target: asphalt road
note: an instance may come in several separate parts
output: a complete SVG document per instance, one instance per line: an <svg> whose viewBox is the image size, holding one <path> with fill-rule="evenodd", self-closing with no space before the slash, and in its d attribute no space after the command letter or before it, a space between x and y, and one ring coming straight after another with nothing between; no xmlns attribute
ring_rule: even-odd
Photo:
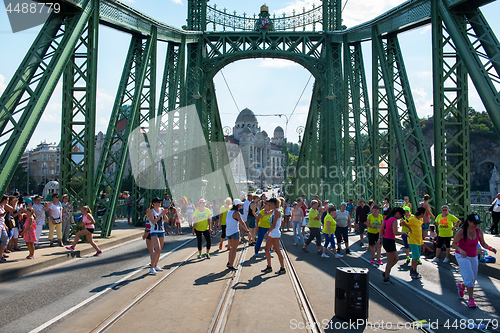
<svg viewBox="0 0 500 333"><path fill-rule="evenodd" d="M77 258L66 263L32 273L15 280L0 284L0 293L2 301L0 308L0 332L28 332L106 288L128 274L150 263L149 253L145 246L145 242L141 240L132 242L106 251L100 257L87 257ZM189 235L167 236L163 250L163 254L174 248L193 236ZM149 271L144 269L144 275Z"/></svg>

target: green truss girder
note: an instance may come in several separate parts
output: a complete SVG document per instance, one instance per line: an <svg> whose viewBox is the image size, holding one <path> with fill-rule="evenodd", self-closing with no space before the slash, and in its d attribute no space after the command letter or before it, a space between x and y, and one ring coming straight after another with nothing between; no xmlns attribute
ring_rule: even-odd
<svg viewBox="0 0 500 333"><path fill-rule="evenodd" d="M155 48L156 40L151 36L143 41L140 35L133 35L131 41L114 104L95 177L94 207L99 204L107 210L101 222L96 223L101 229L101 236L106 237L110 235L113 220L128 154L128 139L134 125L138 123L139 114L142 103L143 89L153 49ZM102 199L98 196L107 185L112 188L108 199ZM155 30L152 29L152 36Z"/></svg>
<svg viewBox="0 0 500 333"><path fill-rule="evenodd" d="M433 6L432 36L433 62L433 77L434 129L435 179L435 205L437 209L445 204L450 205L454 213L462 219L469 213L470 199L470 154L468 102L468 74L464 63L457 50L448 28L444 25L438 10L437 6ZM463 28L466 24L465 17L460 24Z"/></svg>
<svg viewBox="0 0 500 333"><path fill-rule="evenodd" d="M94 190L94 183L86 180L94 180L94 168L96 100L97 72L97 54L99 18L99 8L97 0L93 0L93 6L92 13L87 26L79 40L63 74L63 93L60 153L60 193L70 194L70 202L78 203L79 206L88 205L92 209Z"/></svg>
<svg viewBox="0 0 500 333"><path fill-rule="evenodd" d="M344 64L345 68L344 73L345 95L347 105L344 109L345 114L343 119L348 119L349 125L343 132L349 134L348 140L346 140L349 144L348 148L345 152L345 164L349 164L352 159L354 181L354 185L352 190L353 194L348 194L357 198L372 198L373 194L371 174L372 149L371 146L372 121L368 95L361 43L357 42L352 44L344 43Z"/></svg>
<svg viewBox="0 0 500 333"><path fill-rule="evenodd" d="M373 114L373 141L372 145L373 149L373 200L378 203L387 197L393 206L395 198L395 151L396 145L393 127L390 118L388 91L393 90L392 81L388 82L384 81L383 66L383 57L390 56L390 54L386 54L376 28L373 28L372 35L372 82ZM386 61L393 61L391 58Z"/></svg>
<svg viewBox="0 0 500 333"><path fill-rule="evenodd" d="M438 6L438 12L442 20L446 26L448 32L452 39L458 54L466 67L480 97L496 129L498 134L500 134L500 95L499 91L500 85L500 45L496 37L488 23L482 14L479 8L474 7L471 9L461 9L461 7L450 9L445 5L443 1L439 1Z"/></svg>
<svg viewBox="0 0 500 333"><path fill-rule="evenodd" d="M408 195L413 207L416 207L419 202L419 190L425 189L430 196L434 199L434 182L428 153L424 143L422 131L410 87L405 67L401 50L397 36L389 36L385 42L380 37L373 41L377 44L378 55L381 62L381 69L385 84L389 111L389 116L396 140L407 188Z"/></svg>
<svg viewBox="0 0 500 333"><path fill-rule="evenodd" d="M4 193L24 152L63 71L75 48L92 12L93 2L86 0L83 5L84 10L73 14L61 15L52 13L38 35L0 99L0 170L0 190Z"/></svg>

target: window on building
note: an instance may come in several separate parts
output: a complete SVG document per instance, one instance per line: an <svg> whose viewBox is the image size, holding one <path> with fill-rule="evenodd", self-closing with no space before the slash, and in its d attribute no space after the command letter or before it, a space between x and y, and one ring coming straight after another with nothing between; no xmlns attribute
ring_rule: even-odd
<svg viewBox="0 0 500 333"><path fill-rule="evenodd" d="M47 159L47 155L45 154L43 154L43 160L46 161Z"/></svg>

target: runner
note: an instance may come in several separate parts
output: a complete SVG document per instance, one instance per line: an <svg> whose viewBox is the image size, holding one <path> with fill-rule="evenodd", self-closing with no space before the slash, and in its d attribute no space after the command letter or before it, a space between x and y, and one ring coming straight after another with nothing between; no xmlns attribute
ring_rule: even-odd
<svg viewBox="0 0 500 333"><path fill-rule="evenodd" d="M247 241L245 237L246 235L246 231L244 231L249 229L248 217L250 204L252 203L253 199L253 198L252 194L248 193L247 196L247 197L243 204L243 212L242 219L245 223L247 227L241 234L241 240L245 242Z"/></svg>
<svg viewBox="0 0 500 333"><path fill-rule="evenodd" d="M154 253L151 261L150 274L156 275L158 271L163 271L163 269L158 267L158 263L161 252L164 242L165 233L164 224L164 219L167 218L168 210L161 207L162 200L156 196L152 201L152 207L148 214L149 221L151 222L150 236L151 234L151 243Z"/></svg>
<svg viewBox="0 0 500 333"><path fill-rule="evenodd" d="M450 243L453 237L453 233L456 227L457 227L462 223L459 219L453 215L449 213L449 206L444 204L441 208L442 213L438 215L435 219L435 223L438 227L438 238L436 251L436 255L432 262L439 262L439 258L443 244L446 246L446 256L443 262L445 263L449 262L450 248Z"/></svg>
<svg viewBox="0 0 500 333"><path fill-rule="evenodd" d="M452 246L456 250L455 257L459 266L461 275L464 283L458 283L459 296L462 298L466 287L469 297L468 306L472 308L476 308L476 305L473 297L474 285L477 278L478 266L478 261L477 244L480 243L483 248L486 248L496 254L497 250L487 244L484 240L483 231L477 227L482 222L477 214L470 214L467 218L462 228L458 231L453 240Z"/></svg>
<svg viewBox="0 0 500 333"><path fill-rule="evenodd" d="M301 231L301 227L305 218L304 219L304 215L303 211L297 202L293 202L293 208L291 212L292 225L294 237L294 244L293 244L295 247L300 239L300 244L304 244L304 238Z"/></svg>
<svg viewBox="0 0 500 333"><path fill-rule="evenodd" d="M258 202L259 197L257 195L253 195L252 200L253 198L253 200L249 207L249 213L247 221L248 221L248 226L252 241L250 242L249 246L254 246L256 243L255 239L256 237L256 217L258 216L258 212L257 208Z"/></svg>
<svg viewBox="0 0 500 333"><path fill-rule="evenodd" d="M227 268L231 271L235 271L238 269L234 267L234 262L239 242L240 236L239 228L241 227L248 232L249 231L239 212L239 208L243 207L243 202L238 199L233 200L233 205L231 209L225 213L226 215L227 235L228 241L231 247L228 254L228 259ZM249 235L250 240L252 240L250 233Z"/></svg>
<svg viewBox="0 0 500 333"><path fill-rule="evenodd" d="M403 208L405 212L405 216L404 214L402 221L401 219L400 226L402 227L402 231L408 233L409 231L408 227L403 222L407 222L411 216L413 216L411 213L411 208L408 206L404 206ZM410 263L410 252L409 254L410 249L408 241L408 237L406 235L402 234L401 236L403 241L403 246L405 251L407 264L408 263Z"/></svg>
<svg viewBox="0 0 500 333"><path fill-rule="evenodd" d="M192 199L188 199L187 209L186 213L186 218L190 228L192 228L193 222L193 214L195 209L193 204L191 200Z"/></svg>
<svg viewBox="0 0 500 333"><path fill-rule="evenodd" d="M146 242L146 245L148 250L150 254L150 261L149 266L151 269L154 256L154 249L151 242L151 235L150 233L152 225L151 221L149 219L149 212L153 209L154 205L150 204L149 208L146 210L145 219L145 229L144 233L142 237Z"/></svg>
<svg viewBox="0 0 500 333"><path fill-rule="evenodd" d="M284 223L283 230L286 226L286 231L291 231L289 230L290 226L291 208L290 200L288 197L285 201L284 208Z"/></svg>
<svg viewBox="0 0 500 333"><path fill-rule="evenodd" d="M420 207L424 207L426 209L426 213L424 215L423 219L422 232L422 236L425 241L426 236L427 237L430 224L430 219L431 217L435 219L435 216L432 214L430 205L428 203L431 197L427 194L424 195L424 200L420 205ZM424 243L423 247L432 253L434 250Z"/></svg>
<svg viewBox="0 0 500 333"><path fill-rule="evenodd" d="M421 247L423 243L421 229L423 221L423 216L425 213L425 208L419 207L416 212L415 216L411 215L406 221L406 219L401 222L401 225L405 226L409 232L408 240L409 246L411 250L411 262L410 275L412 279L420 279L421 275L417 272L417 268L421 253Z"/></svg>
<svg viewBox="0 0 500 333"><path fill-rule="evenodd" d="M81 209L82 221L79 225L85 228L83 230L79 231L75 234L73 244L65 249L69 250L74 251L77 244L81 236L86 236L89 243L96 251L95 256L102 254L102 252L94 242L93 239L92 234L94 231L94 224L95 222L91 211L88 206L84 206Z"/></svg>
<svg viewBox="0 0 500 333"><path fill-rule="evenodd" d="M175 224L176 228L176 234L182 234L182 228L181 230L179 215L176 208L175 207L174 203L171 203L170 207L168 209L168 217L169 223L171 226L171 230L173 230L173 227Z"/></svg>
<svg viewBox="0 0 500 333"><path fill-rule="evenodd" d="M355 221L358 225L358 229L360 237L360 247L364 247L364 232L366 227L367 219L368 214L370 214L370 207L366 205L365 204L365 199L361 198L359 202L360 203L355 212Z"/></svg>
<svg viewBox="0 0 500 333"><path fill-rule="evenodd" d="M211 245L211 236L210 238L211 230L211 226L210 222L212 213L209 209L205 207L206 200L201 197L198 201L198 207L193 214L194 221L192 233L194 235L195 233L197 238L198 252L199 252L198 257L200 260L202 257L202 236L205 237L206 243L206 253L205 255L207 259L210 259L210 255L209 253Z"/></svg>
<svg viewBox="0 0 500 333"><path fill-rule="evenodd" d="M219 211L220 215L220 222L222 233L221 231L221 236L219 246L219 250L222 250L224 241L227 237L226 232L226 214L231 208L231 197L230 199L229 197L225 199L225 205L221 206ZM228 250L230 250L232 246L228 245Z"/></svg>
<svg viewBox="0 0 500 333"><path fill-rule="evenodd" d="M303 212L303 219L301 227L302 231L301 231L303 240L305 237L305 227L306 227L308 223L306 219L307 214L306 213L306 206L305 202L303 198L300 198L296 201L298 201L298 205L299 207ZM304 195L303 197L305 197Z"/></svg>
<svg viewBox="0 0 500 333"><path fill-rule="evenodd" d="M267 239L265 249L267 262L267 266L264 270L260 271L264 273L272 272L271 257L271 247L273 247L278 257L280 265L280 270L274 273L279 275L287 273L285 272L283 256L281 252L280 243L280 239L281 212L278 206L278 201L275 197L268 200L268 206L272 214L271 219L272 223L270 227L267 231L265 235Z"/></svg>
<svg viewBox="0 0 500 333"><path fill-rule="evenodd" d="M346 209L348 205L343 201L340 206L340 210L336 211L335 219L337 223L336 233L337 243L337 250L340 254L342 240L343 238L345 245L345 253L348 254L350 253L349 246L348 234L350 230L351 226L351 218L349 213Z"/></svg>
<svg viewBox="0 0 500 333"><path fill-rule="evenodd" d="M257 227L256 226L257 235L257 239L255 245L255 257L259 256L259 251L263 240L265 235L269 229L271 225L271 220L272 212L269 208L267 201L264 208L259 213L256 219Z"/></svg>
<svg viewBox="0 0 500 333"><path fill-rule="evenodd" d="M397 263L398 259L398 254L396 248L395 240L395 236L400 235L405 233L399 232L398 229L397 220L401 219L404 215L404 210L400 207L396 207L388 214L380 229L379 236L383 238L383 246L386 252L387 260L383 282L385 284L393 284L389 277L392 267Z"/></svg>
<svg viewBox="0 0 500 333"><path fill-rule="evenodd" d="M303 243L302 251L308 253L307 246L311 243L314 238L316 238L317 251L318 255L322 253L322 246L320 230L321 226L321 222L320 217L323 211L322 206L318 212L319 201L315 200L311 200L311 208L309 212L309 221L308 225L310 233L308 238L304 244Z"/></svg>
<svg viewBox="0 0 500 333"><path fill-rule="evenodd" d="M326 253L329 244L331 246L333 253L334 251L335 258L340 258L344 256L339 254L338 254L335 248L335 242L334 237L336 226L336 222L333 217L335 210L334 206L329 206L327 210L327 214L325 217L324 222L323 233L325 237L325 243L323 248L323 252L321 257L326 258L330 258Z"/></svg>
<svg viewBox="0 0 500 333"><path fill-rule="evenodd" d="M380 228L382 224L383 220L383 216L379 214L379 206L375 205L371 210L371 214L367 215L367 234L369 242L369 247L371 255L371 263L374 264L382 265L381 256L381 240L379 236ZM375 246L376 248L377 255L377 259L375 262Z"/></svg>

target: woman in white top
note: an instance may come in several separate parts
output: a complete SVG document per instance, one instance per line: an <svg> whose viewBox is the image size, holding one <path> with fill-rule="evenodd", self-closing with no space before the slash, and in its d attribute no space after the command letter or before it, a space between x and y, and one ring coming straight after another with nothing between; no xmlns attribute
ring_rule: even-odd
<svg viewBox="0 0 500 333"><path fill-rule="evenodd" d="M492 203L492 225L490 231L491 234L496 235L498 234L498 226L500 219L500 193L498 193L496 198L495 199Z"/></svg>
<svg viewBox="0 0 500 333"><path fill-rule="evenodd" d="M274 212L271 218L271 226L264 236L267 238L266 245L265 249L267 262L267 267L261 272L265 273L272 272L271 259L271 247L273 246L276 253L278 257L280 264L280 270L274 273L279 275L287 273L285 272L283 256L281 252L280 243L280 238L281 212L278 207L277 198L272 198L267 201L268 209Z"/></svg>
<svg viewBox="0 0 500 333"><path fill-rule="evenodd" d="M238 269L234 267L234 261L236 256L237 248L239 243L240 235L239 226L241 226L248 234L249 230L246 225L242 220L242 216L238 209L243 209L243 202L238 199L234 199L232 208L227 212L226 219L226 235L230 248L228 255L228 261L227 266L230 271L235 271ZM251 242L252 237L250 233L249 235L249 239Z"/></svg>
<svg viewBox="0 0 500 333"><path fill-rule="evenodd" d="M169 211L160 207L162 202L160 198L156 197L152 199L153 208L149 211L148 215L151 225L150 233L151 237L151 242L154 252L151 263L150 273L154 275L159 271L163 271L164 270L158 267L158 263L160 255L164 240L165 232L163 220Z"/></svg>

